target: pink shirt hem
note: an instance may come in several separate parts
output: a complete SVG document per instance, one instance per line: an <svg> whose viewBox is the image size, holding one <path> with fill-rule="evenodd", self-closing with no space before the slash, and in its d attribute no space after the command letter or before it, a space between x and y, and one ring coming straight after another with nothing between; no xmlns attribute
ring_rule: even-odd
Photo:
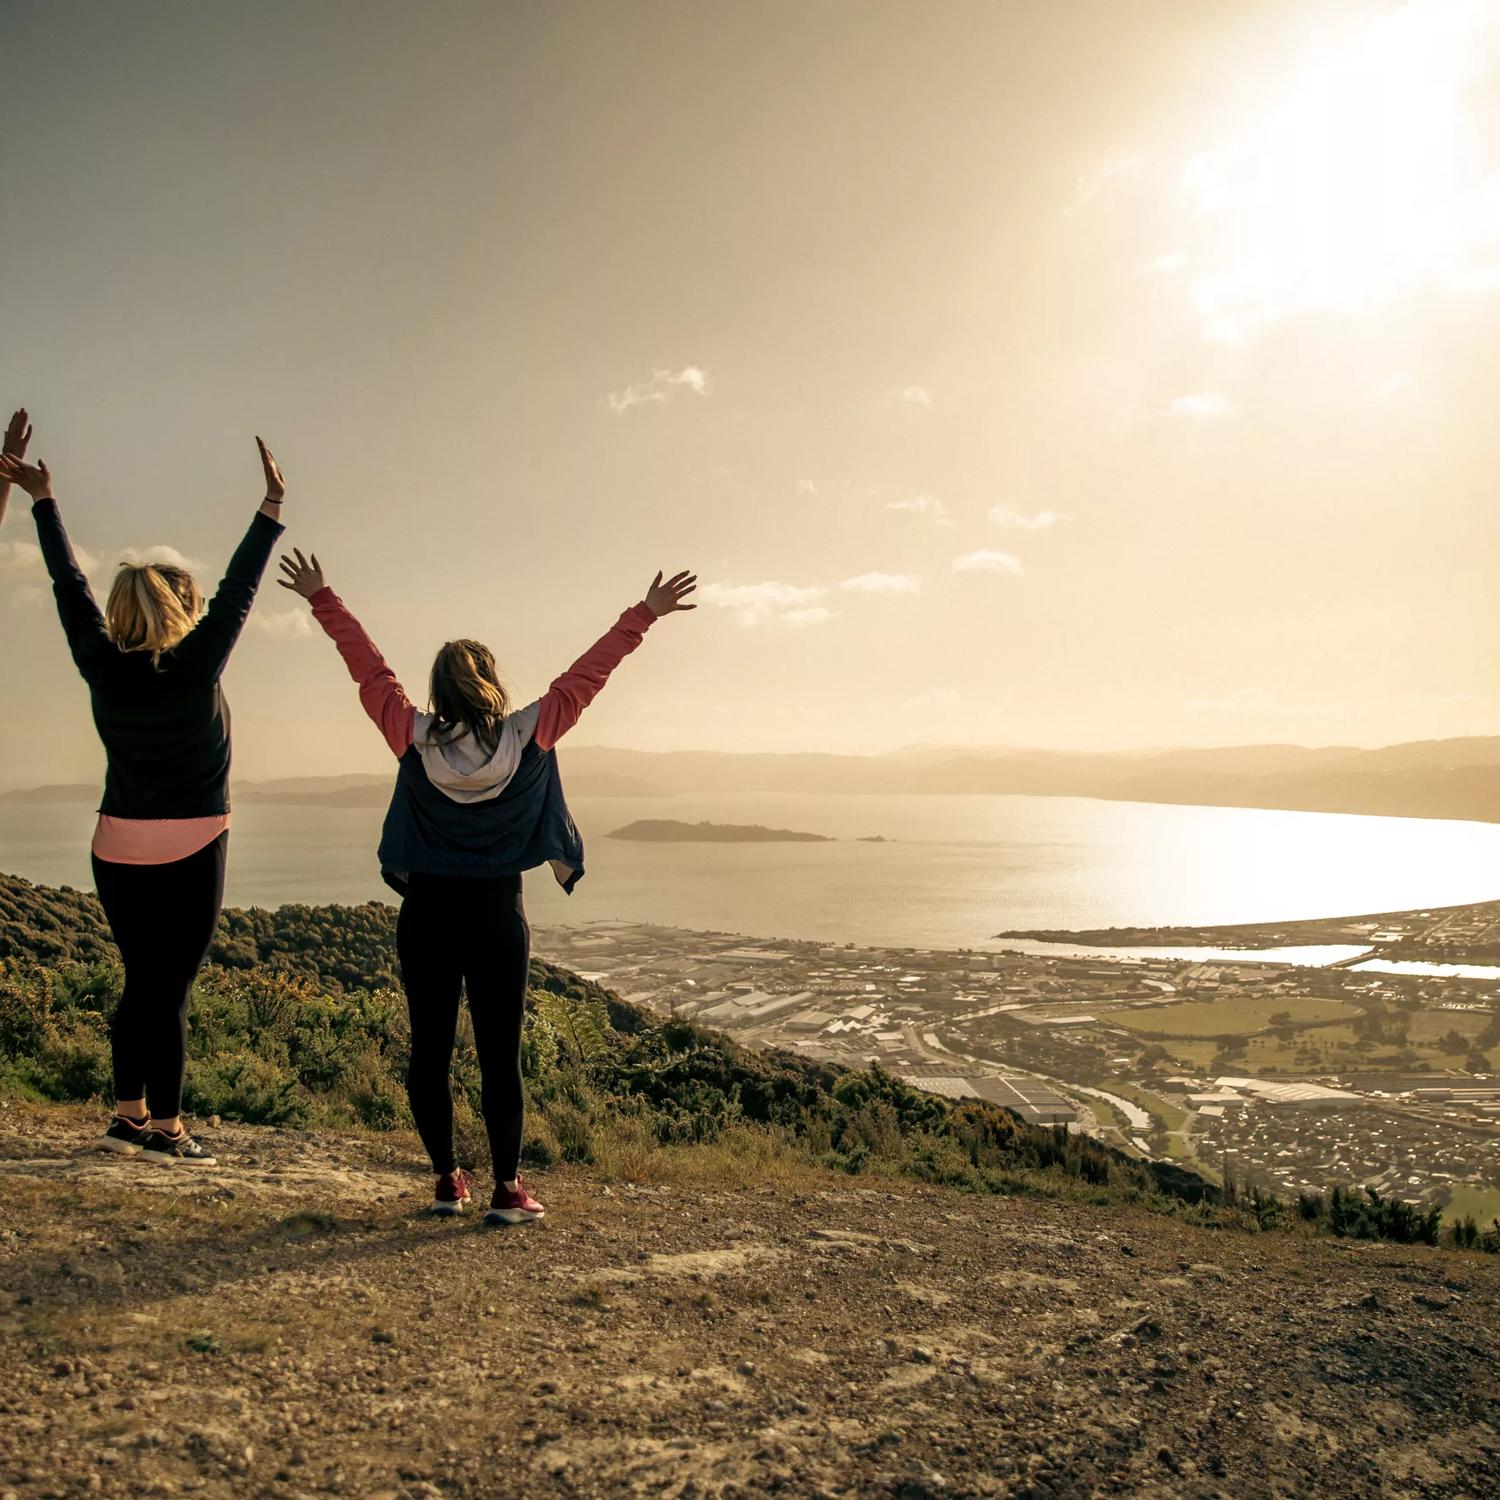
<svg viewBox="0 0 1500 1500"><path fill-rule="evenodd" d="M190 818L158 819L127 819L100 814L92 843L92 853L104 862L135 865L160 865L186 858L204 848L228 828L230 823L229 814Z"/></svg>

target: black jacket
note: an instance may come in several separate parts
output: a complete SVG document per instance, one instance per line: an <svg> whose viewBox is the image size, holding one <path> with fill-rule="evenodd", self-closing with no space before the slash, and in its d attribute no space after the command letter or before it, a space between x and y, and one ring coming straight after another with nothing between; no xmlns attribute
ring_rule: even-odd
<svg viewBox="0 0 1500 1500"><path fill-rule="evenodd" d="M42 554L53 582L59 614L74 661L91 691L93 717L108 758L101 813L128 819L168 819L219 815L229 811L230 715L219 680L242 629L282 525L257 512L207 610L192 632L154 667L148 651L121 651L108 637L100 610L73 553L55 501L48 497L33 505Z"/></svg>

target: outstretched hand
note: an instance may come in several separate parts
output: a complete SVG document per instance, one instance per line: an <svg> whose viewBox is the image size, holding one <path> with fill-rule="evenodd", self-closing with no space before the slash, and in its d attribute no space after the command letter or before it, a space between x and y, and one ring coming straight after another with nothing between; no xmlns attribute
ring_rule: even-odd
<svg viewBox="0 0 1500 1500"><path fill-rule="evenodd" d="M294 548L295 560L283 554L281 560L281 569L287 576L276 580L281 586L291 590L308 599L327 586L316 554L312 554L310 563L299 550Z"/></svg>
<svg viewBox="0 0 1500 1500"><path fill-rule="evenodd" d="M0 453L23 459L32 434L27 411L19 408L13 415L5 431ZM0 478L0 520L4 515L5 507L12 481Z"/></svg>
<svg viewBox="0 0 1500 1500"><path fill-rule="evenodd" d="M28 464L14 454L7 452L0 456L0 483L7 487L12 483L18 484L34 501L50 495L52 477L48 466L43 462Z"/></svg>
<svg viewBox="0 0 1500 1500"><path fill-rule="evenodd" d="M2 453L24 458L32 433L28 412L23 408L14 413L5 431Z"/></svg>
<svg viewBox="0 0 1500 1500"><path fill-rule="evenodd" d="M670 613L695 609L696 605L681 602L685 597L696 589L696 575L685 571L674 575L664 583L662 574L659 570L643 601L656 617L660 618Z"/></svg>
<svg viewBox="0 0 1500 1500"><path fill-rule="evenodd" d="M263 467L266 484L266 500L274 504L279 504L285 497L285 482L276 460L258 435L256 441Z"/></svg>

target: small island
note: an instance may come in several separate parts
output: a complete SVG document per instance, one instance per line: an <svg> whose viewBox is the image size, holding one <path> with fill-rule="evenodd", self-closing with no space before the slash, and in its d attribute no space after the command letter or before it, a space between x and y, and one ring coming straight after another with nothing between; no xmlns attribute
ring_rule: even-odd
<svg viewBox="0 0 1500 1500"><path fill-rule="evenodd" d="M662 819L643 819L630 823L608 835L612 838L648 842L824 842L835 841L826 836L813 833L751 825L720 824L704 821L693 823Z"/></svg>

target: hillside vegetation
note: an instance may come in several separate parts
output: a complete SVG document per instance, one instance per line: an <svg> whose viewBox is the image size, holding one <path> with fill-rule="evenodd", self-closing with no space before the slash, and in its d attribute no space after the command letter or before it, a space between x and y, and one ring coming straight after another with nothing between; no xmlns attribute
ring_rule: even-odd
<svg viewBox="0 0 1500 1500"><path fill-rule="evenodd" d="M522 1044L529 1113L524 1162L531 1169L572 1162L622 1171L663 1146L709 1147L763 1158L779 1154L850 1175L900 1176L984 1193L1028 1193L1142 1204L1204 1222L1260 1230L1304 1225L1358 1237L1437 1242L1441 1217L1380 1196L1339 1190L1294 1204L1212 1183L1169 1162L1144 1163L1082 1136L1027 1125L997 1105L927 1095L878 1069L848 1071L782 1052L748 1052L722 1035L681 1021L660 1021L562 968L534 959ZM248 1123L302 1127L409 1128L403 1082L410 1045L406 1009L394 971L394 907L372 904L226 911L194 997L185 1096L188 1112ZM16 1098L59 1101L104 1100L110 1091L108 1022L123 979L96 899L0 875L0 1090ZM468 1165L485 1165L478 1066L465 1020L455 1061L454 1088L461 1156ZM1469 1248L1500 1249L1500 1230L1464 1221L1449 1227L1448 1238Z"/></svg>

